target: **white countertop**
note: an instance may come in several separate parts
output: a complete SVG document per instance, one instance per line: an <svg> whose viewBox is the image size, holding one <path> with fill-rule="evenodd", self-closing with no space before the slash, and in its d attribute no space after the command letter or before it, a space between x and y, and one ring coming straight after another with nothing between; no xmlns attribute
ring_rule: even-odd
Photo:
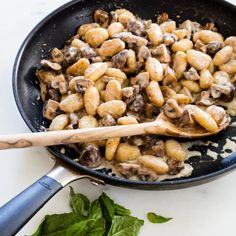
<svg viewBox="0 0 236 236"><path fill-rule="evenodd" d="M142 236L146 235L151 236L159 235L166 236L212 236L228 236L235 235L235 222L236 204L235 200L236 192L236 171L227 176L213 182L203 185L186 189L171 191L141 191L115 187L109 185L96 187L92 185L87 181L77 181L71 184L76 191L86 194L92 199L96 198L102 191L106 191L113 199L132 210L133 215L145 219L147 211L153 211L175 219L165 224L156 225L150 223L146 220L140 234ZM23 121L16 107L12 92L11 80L11 76L13 64L16 54L23 40L35 24L54 9L68 1L65 0L56 0L52 1L44 0L26 0L22 1L12 0L8 0L1 4L0 13L0 33L1 31L0 43L0 134L10 134L24 132L29 132L29 130ZM22 150L8 150L0 152L0 205L5 203L51 169L53 162L44 148L31 148ZM28 235L33 233L41 221L45 214L60 213L65 212L69 210L68 201L69 188L65 187L48 202L17 235ZM236 0L230 1L236 4Z"/></svg>

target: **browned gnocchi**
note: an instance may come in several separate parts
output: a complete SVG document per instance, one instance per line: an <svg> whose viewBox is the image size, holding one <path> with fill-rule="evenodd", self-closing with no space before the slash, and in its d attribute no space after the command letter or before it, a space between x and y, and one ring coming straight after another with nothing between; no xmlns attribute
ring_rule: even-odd
<svg viewBox="0 0 236 236"><path fill-rule="evenodd" d="M68 40L62 49L52 48L49 59L43 59L37 73L41 89L41 98L44 102L43 115L50 123L48 131L72 129L94 128L103 126L130 125L153 121L161 112L173 122L183 128L195 128L212 132L216 131L227 114L227 110L219 105L221 101L226 103L232 101L235 95L236 71L236 36L231 36L225 39L211 22L212 28L187 20L180 24L170 19L167 13L163 13L154 21L141 19L127 9L119 9L109 12L99 9L94 12L94 22L87 23L79 26L74 36ZM115 138L89 143L76 144L78 155L75 160L81 164L93 168L97 168L103 163L111 163L119 175L127 178L153 181L165 176L177 176L184 167L188 154L181 143L173 139L162 140L154 135L143 135L123 138Z"/></svg>

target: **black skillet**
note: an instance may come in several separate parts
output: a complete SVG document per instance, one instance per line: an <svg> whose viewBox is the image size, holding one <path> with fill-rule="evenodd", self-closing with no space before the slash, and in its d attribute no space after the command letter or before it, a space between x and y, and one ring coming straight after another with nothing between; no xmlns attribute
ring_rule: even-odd
<svg viewBox="0 0 236 236"><path fill-rule="evenodd" d="M35 74L36 69L41 59L48 56L49 51L54 47L61 48L66 40L72 36L79 25L92 21L92 12L96 9L100 8L109 11L118 8L126 8L137 14L142 18L155 20L157 14L163 12L168 12L171 18L179 22L189 19L197 21L201 23L214 22L225 37L236 34L236 7L224 1L218 0L180 0L176 1L170 0L123 0L119 1L104 0L100 1L94 0L77 0L68 3L59 8L49 15L36 26L30 33L23 43L18 53L13 70L13 88L16 102L19 110L24 120L30 129L34 132L42 131L42 127L46 126L46 122L42 116L42 108L43 104L41 100L37 100L39 93L39 87ZM189 162L193 165L194 169L193 173L190 177L159 182L133 181L119 178L111 174L109 170L104 169L97 171L90 169L80 165L74 161L75 155L72 150L66 148L65 154L60 152L62 146L58 146L48 147L48 149L56 158L56 165L50 172L6 204L0 208L0 236L6 236L15 235L18 231L50 198L63 187L73 180L88 177L96 182L101 180L109 184L131 188L151 190L170 189L184 188L208 182L221 176L228 173L236 167L236 154L230 153L233 150L228 150L229 154L228 158L222 159L221 153L227 138L231 138L236 135L236 128L230 127L225 131L209 139L204 139L203 141L211 140L218 144L218 147L211 147L199 145L195 145L191 148L201 152L200 156L190 158ZM207 147L218 153L216 161L212 161L211 157L207 155Z"/></svg>

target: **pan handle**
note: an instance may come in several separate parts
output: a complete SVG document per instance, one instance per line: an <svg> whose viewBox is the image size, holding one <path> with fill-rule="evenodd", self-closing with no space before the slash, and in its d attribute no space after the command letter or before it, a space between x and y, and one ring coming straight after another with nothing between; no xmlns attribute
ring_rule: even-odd
<svg viewBox="0 0 236 236"><path fill-rule="evenodd" d="M58 191L71 182L75 180L84 178L88 178L95 184L104 184L104 182L90 176L79 174L76 170L76 172L71 169L67 168L60 164L56 163L52 170L46 175L41 178L15 197L0 208L0 231L2 236L12 236L16 234L36 213L43 205L55 195Z"/></svg>

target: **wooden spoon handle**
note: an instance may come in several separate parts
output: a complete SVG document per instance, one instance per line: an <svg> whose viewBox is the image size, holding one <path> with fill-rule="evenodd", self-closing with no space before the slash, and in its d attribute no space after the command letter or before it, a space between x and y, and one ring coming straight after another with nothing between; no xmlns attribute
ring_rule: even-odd
<svg viewBox="0 0 236 236"><path fill-rule="evenodd" d="M138 135L147 133L157 122L150 122L148 123L138 124L106 127L92 128L71 130L53 131L48 132L28 133L8 135L4 135L0 136L0 150L5 149L19 148L23 148L37 146L46 146L63 144L83 142L89 142L107 139L110 138Z"/></svg>

